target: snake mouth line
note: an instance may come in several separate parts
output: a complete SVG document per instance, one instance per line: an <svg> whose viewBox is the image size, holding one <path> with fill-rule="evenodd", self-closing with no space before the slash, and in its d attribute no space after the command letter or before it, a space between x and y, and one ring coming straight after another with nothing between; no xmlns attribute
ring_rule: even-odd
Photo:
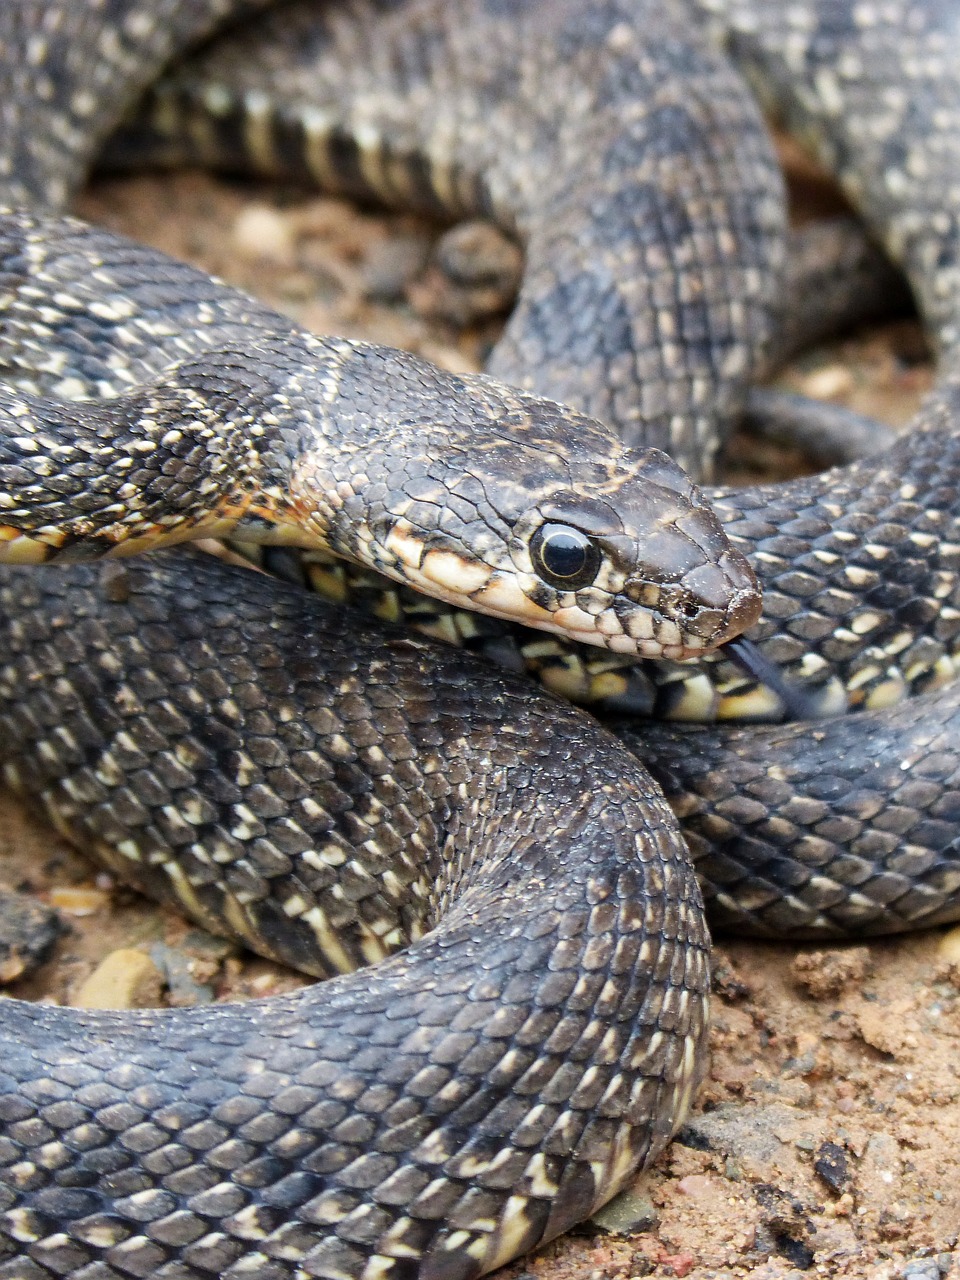
<svg viewBox="0 0 960 1280"><path fill-rule="evenodd" d="M703 657L710 649L706 642L694 640L690 643L669 643L659 642L655 639L641 640L626 634L607 636L597 630L575 630L567 626L540 623L537 628L594 649L635 656L637 660L648 659L675 661L686 661Z"/></svg>
<svg viewBox="0 0 960 1280"><path fill-rule="evenodd" d="M403 576L391 571L389 577L457 609L475 610L487 616L559 636L568 641L638 658L678 661L700 657L717 647L717 638L697 635L683 626L683 620L657 611L652 606L644 611L642 632L636 621L625 623L618 618L612 605L598 613L589 612L575 601L562 607L550 608L538 603L534 596L536 584L521 585L515 576L494 571L487 574L483 583L474 589L469 578L461 579L452 570L459 568L460 562L451 555L445 555L442 564L446 573L426 572L424 568L431 560L425 558L422 565L409 563ZM757 619L752 615L734 626L751 624ZM381 564L377 571L387 571Z"/></svg>

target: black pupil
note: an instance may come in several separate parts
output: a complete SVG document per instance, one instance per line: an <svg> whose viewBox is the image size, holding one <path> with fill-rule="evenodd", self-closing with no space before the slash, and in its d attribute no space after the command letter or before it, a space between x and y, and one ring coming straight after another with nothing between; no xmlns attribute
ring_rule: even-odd
<svg viewBox="0 0 960 1280"><path fill-rule="evenodd" d="M560 526L544 526L541 547L541 555L544 566L550 573L560 578L571 578L579 574L586 566L590 541L578 531Z"/></svg>

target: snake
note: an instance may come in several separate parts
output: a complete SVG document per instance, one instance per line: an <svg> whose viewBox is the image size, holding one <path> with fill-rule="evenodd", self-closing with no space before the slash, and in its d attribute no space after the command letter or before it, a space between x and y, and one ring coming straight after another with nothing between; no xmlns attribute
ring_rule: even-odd
<svg viewBox="0 0 960 1280"><path fill-rule="evenodd" d="M960 914L954 667L958 611L955 454L957 233L956 16L947 3L799 3L786 12L734 0L513 4L487 0L287 6L214 45L105 142L157 66L228 15L226 3L65 3L0 9L4 127L0 437L4 570L0 708L3 778L106 865L199 920L328 980L295 995L221 1006L111 1013L4 1002L0 1025L0 1277L470 1278L495 1268L584 1219L658 1155L684 1118L704 1069L710 961L703 898L716 920L783 937L916 928ZM517 307L485 377L446 374L407 354L306 333L204 275L60 212L101 144L147 156L186 158L308 175L338 189L457 214L480 208L523 238L528 263ZM881 456L787 485L702 493L657 446L709 478L716 438L771 339L782 228L779 178L757 108L710 39L713 32L793 128L812 138L905 271L941 349L942 379L905 440ZM320 547L439 597L635 656L699 658L749 628L769 660L860 712L805 726L605 726L516 675L202 553L146 550L208 534ZM173 146L169 125L195 95L207 111ZM261 76L288 84L294 105L273 105ZM679 813L704 882L702 892L672 809Z"/></svg>

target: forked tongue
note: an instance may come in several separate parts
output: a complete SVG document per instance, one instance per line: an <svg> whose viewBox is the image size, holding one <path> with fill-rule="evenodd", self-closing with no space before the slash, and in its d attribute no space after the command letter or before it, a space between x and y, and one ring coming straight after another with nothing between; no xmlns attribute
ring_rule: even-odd
<svg viewBox="0 0 960 1280"><path fill-rule="evenodd" d="M781 670L762 655L756 644L740 635L724 643L720 651L732 659L742 670L770 690L779 698L791 720L805 720L821 718L822 714L814 695L784 679Z"/></svg>

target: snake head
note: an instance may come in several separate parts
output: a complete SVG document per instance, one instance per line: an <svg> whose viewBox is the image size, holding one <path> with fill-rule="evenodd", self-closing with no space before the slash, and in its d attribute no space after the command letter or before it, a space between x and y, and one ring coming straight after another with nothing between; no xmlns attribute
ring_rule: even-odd
<svg viewBox="0 0 960 1280"><path fill-rule="evenodd" d="M659 450L625 450L616 468L579 468L577 488L558 488L545 494L514 521L509 545L510 565L469 595L474 608L618 652L646 657L683 659L711 651L758 622L761 609L760 586L745 556L731 544L717 516L683 471Z"/></svg>
<svg viewBox="0 0 960 1280"><path fill-rule="evenodd" d="M509 467L495 466L496 449L485 452L483 478L468 470L442 487L425 477L417 487L418 498L402 512L372 523L366 552L379 570L441 600L617 652L645 657L680 659L708 653L756 623L761 611L760 587L744 555L731 544L718 518L680 468L658 450L624 450L616 465L579 460L576 485L543 479L564 469L547 465L541 454L525 467L522 446L511 446Z"/></svg>
<svg viewBox="0 0 960 1280"><path fill-rule="evenodd" d="M456 607L475 610L628 655L680 659L708 653L756 623L760 613L760 587L745 557L731 544L715 513L679 466L658 450L627 448L609 427L579 412L479 376L447 374L409 356L357 346L338 370L337 392L354 416L338 427L350 446L328 465L329 444L303 455L291 479L295 510L290 529L314 530L326 548Z"/></svg>

